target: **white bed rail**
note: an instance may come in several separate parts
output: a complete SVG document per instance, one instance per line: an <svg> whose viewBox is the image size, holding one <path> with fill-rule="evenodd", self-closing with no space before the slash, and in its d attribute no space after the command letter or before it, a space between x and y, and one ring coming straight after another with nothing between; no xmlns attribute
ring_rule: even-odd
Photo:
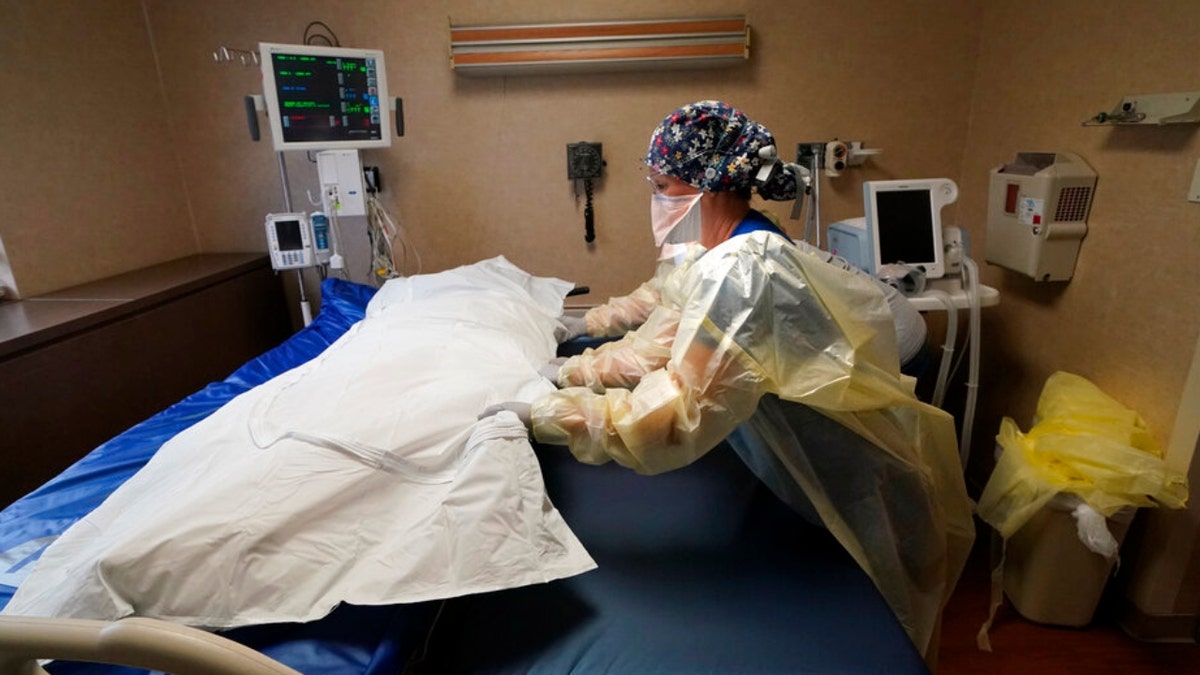
<svg viewBox="0 0 1200 675"><path fill-rule="evenodd" d="M135 617L112 622L78 619L58 619L0 615L0 675L43 675L47 672L38 665L39 659L80 661L124 665L158 670L179 675L299 675L296 671L244 646L215 634L159 620Z"/></svg>

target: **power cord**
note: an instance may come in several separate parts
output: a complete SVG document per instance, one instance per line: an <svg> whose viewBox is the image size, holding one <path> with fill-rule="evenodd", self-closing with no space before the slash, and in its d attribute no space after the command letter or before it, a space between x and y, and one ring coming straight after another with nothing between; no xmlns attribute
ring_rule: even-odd
<svg viewBox="0 0 1200 675"><path fill-rule="evenodd" d="M340 47L340 42L337 37L329 26L323 22L318 20L314 20L307 25L304 31L303 44L314 44L318 40L322 41L328 46ZM312 31L319 27L325 31L327 35Z"/></svg>
<svg viewBox="0 0 1200 675"><path fill-rule="evenodd" d="M410 250L415 259L416 267L415 274L420 274L422 265L419 253L410 243L402 230L377 197L376 190L368 189L367 205L368 236L370 241L372 253L370 275L377 285L388 279L403 276L407 272ZM397 243L401 252L398 262L396 248Z"/></svg>

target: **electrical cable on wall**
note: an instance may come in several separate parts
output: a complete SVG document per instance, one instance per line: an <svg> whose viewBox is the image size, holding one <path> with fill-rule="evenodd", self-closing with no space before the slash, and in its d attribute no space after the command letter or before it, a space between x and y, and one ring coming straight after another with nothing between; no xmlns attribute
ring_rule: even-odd
<svg viewBox="0 0 1200 675"><path fill-rule="evenodd" d="M372 254L370 276L378 283L387 279L402 276L408 272L408 260L410 250L415 258L416 267L415 274L421 273L421 260L419 254L408 240L402 229L384 207L376 195L376 191L369 188L367 199L368 234L371 242ZM400 250L399 261L395 249L398 242Z"/></svg>
<svg viewBox="0 0 1200 675"><path fill-rule="evenodd" d="M323 22L318 20L314 20L307 25L304 31L303 44L315 44L322 41L326 46L341 47L340 42L336 35L328 25ZM315 28L319 28L324 30L327 35L313 30Z"/></svg>
<svg viewBox="0 0 1200 675"><path fill-rule="evenodd" d="M392 243L398 232L391 220L382 215L383 210L374 195L370 193L367 200L367 219L368 227L367 231L371 254L368 271L368 275L377 286L388 279L399 277Z"/></svg>

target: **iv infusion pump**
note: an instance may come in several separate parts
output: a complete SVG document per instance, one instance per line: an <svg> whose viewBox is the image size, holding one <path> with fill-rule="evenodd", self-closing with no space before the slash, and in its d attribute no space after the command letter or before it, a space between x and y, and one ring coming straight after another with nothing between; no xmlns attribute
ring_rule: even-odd
<svg viewBox="0 0 1200 675"><path fill-rule="evenodd" d="M302 269L329 261L330 246L329 242L328 221L322 213L314 212L310 218L309 214L301 212L268 214L265 221L265 228L271 262L274 269L279 270Z"/></svg>

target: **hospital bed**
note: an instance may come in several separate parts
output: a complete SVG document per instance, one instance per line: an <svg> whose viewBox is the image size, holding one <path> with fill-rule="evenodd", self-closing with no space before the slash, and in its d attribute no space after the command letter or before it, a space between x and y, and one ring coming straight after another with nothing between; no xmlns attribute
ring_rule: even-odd
<svg viewBox="0 0 1200 675"><path fill-rule="evenodd" d="M736 673L924 673L927 666L873 583L830 534L781 505L725 443L688 468L648 478L611 464L598 467L578 464L563 447L536 447L548 494L599 566L596 570L565 579L506 590L403 605L341 606L324 618L308 623L250 626L223 632L221 636L302 673L590 673L703 672ZM0 512L0 608L7 604L24 574L54 538L93 509L144 465L164 441L213 413L232 398L319 354L361 318L374 289L330 278L322 284L323 309L311 325L234 372L105 443L48 483ZM45 666L52 673L142 673L125 666L59 660ZM3 665L6 626L0 622L0 670Z"/></svg>

